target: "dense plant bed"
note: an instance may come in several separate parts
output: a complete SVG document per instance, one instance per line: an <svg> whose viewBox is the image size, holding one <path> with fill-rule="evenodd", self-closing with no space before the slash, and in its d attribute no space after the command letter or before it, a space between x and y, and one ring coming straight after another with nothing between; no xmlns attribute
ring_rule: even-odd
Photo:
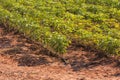
<svg viewBox="0 0 120 80"><path fill-rule="evenodd" d="M100 52L103 52L109 54L120 54L120 8L120 4L119 0L70 0L64 1L66 0L0 0L0 23L5 24L3 25L7 27L16 29L23 33L30 38L39 42L46 48L50 51L54 53L61 54L65 53L67 48L73 40L77 44L79 44L87 47L87 46Z"/></svg>

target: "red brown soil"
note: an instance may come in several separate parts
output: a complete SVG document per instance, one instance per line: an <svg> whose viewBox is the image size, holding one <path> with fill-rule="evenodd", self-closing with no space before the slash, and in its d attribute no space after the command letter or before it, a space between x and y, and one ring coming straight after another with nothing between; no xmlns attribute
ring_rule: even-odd
<svg viewBox="0 0 120 80"><path fill-rule="evenodd" d="M73 47L69 48L67 53L65 56L65 57L69 63L70 64L66 65L58 59L55 57L44 55L48 52L40 46L36 44L31 41L31 42L27 39L22 36L23 35L16 34L13 32L6 32L3 27L0 27L0 80L120 80L120 66L119 68L120 63L118 59L116 59L113 57L104 57L104 56L100 58L97 54L96 56L97 53L86 50L85 50L81 47Z"/></svg>

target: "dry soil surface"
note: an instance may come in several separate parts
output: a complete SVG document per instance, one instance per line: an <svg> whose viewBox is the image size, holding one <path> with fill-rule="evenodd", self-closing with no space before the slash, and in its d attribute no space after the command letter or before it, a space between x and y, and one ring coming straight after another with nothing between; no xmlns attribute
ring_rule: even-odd
<svg viewBox="0 0 120 80"><path fill-rule="evenodd" d="M114 57L102 57L98 56L96 52L92 52L88 50L86 50L81 47L73 47L73 46L69 48L67 54L64 55L65 59L68 61L68 64L65 64L56 57L54 57L46 55L48 52L39 45L34 43L23 36L14 32L8 32L2 27L0 27L0 80L120 80L120 64L119 59L115 59Z"/></svg>

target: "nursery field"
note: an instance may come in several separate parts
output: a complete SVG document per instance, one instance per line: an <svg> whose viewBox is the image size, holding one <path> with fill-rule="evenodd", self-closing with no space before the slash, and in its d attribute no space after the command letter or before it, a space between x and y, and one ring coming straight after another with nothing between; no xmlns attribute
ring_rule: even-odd
<svg viewBox="0 0 120 80"><path fill-rule="evenodd" d="M0 0L0 80L120 80L120 56L119 58L120 52L120 0Z"/></svg>
<svg viewBox="0 0 120 80"><path fill-rule="evenodd" d="M72 47L74 46L69 47L69 48L66 54L64 54L64 58L69 62L68 64L64 64L63 61L59 60L59 58L53 56L47 55L48 51L40 45L35 43L32 41L26 38L21 34L16 34L16 32L7 32L5 28L4 30L4 27L0 26L0 80L120 80L120 60L114 57L109 57L101 56L103 57L98 56L98 53L86 50L84 48L76 46Z"/></svg>
<svg viewBox="0 0 120 80"><path fill-rule="evenodd" d="M6 27L10 30L18 31L20 33L25 33L23 34L34 41L38 42L45 48L51 52L57 54L62 54L66 53L68 47L73 43L77 45L80 45L91 50L93 50L97 51L101 53L112 54L120 54L120 4L119 0L0 0L0 23Z"/></svg>

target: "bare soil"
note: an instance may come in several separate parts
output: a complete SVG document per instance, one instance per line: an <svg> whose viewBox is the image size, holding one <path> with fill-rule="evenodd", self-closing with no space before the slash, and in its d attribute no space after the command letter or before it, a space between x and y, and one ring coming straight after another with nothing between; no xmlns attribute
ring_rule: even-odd
<svg viewBox="0 0 120 80"><path fill-rule="evenodd" d="M48 53L43 47L39 45L34 43L23 36L12 31L10 32L6 32L6 30L2 27L0 25L0 80L120 80L120 64L119 59L117 59L114 57L108 57L104 56L100 57L97 52L93 52L85 49L79 46L73 46L69 48L67 54L64 55L65 59L69 62L67 65L59 59L57 57L53 57L49 55L45 55Z"/></svg>

